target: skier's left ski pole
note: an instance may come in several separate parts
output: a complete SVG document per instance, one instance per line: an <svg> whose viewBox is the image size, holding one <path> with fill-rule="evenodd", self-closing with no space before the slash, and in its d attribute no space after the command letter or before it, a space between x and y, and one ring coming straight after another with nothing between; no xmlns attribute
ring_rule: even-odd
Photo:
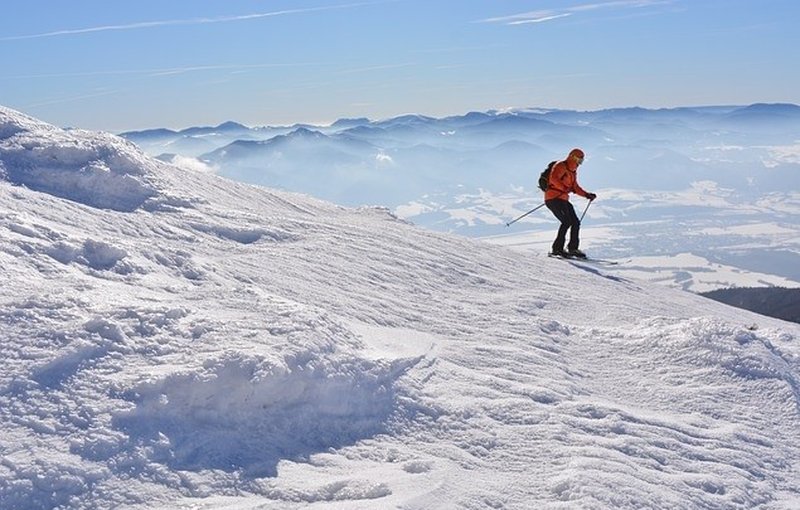
<svg viewBox="0 0 800 510"><path fill-rule="evenodd" d="M528 215L532 213L545 205L545 203L542 203L542 204L518 217L514 219L507 223L506 224L507 227L523 218Z"/></svg>
<svg viewBox="0 0 800 510"><path fill-rule="evenodd" d="M579 224L583 219L589 207L593 201L591 200L589 200L586 207L583 212L579 220Z"/></svg>

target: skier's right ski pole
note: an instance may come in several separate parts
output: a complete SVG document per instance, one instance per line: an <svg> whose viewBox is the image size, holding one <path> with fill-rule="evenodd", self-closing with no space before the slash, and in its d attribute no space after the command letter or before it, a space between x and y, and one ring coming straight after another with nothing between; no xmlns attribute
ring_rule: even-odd
<svg viewBox="0 0 800 510"><path fill-rule="evenodd" d="M542 203L542 204L518 217L507 223L506 224L507 227L523 218L528 215L532 213L545 205L545 203Z"/></svg>

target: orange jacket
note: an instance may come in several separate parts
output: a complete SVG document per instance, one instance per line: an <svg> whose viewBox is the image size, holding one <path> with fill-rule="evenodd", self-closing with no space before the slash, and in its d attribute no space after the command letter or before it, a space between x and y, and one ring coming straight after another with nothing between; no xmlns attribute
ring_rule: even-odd
<svg viewBox="0 0 800 510"><path fill-rule="evenodd" d="M576 193L581 196L586 197L588 193L577 183L577 164L572 170L567 161L559 161L553 167L550 174L548 188L545 194L545 201L555 199L569 200L569 193Z"/></svg>

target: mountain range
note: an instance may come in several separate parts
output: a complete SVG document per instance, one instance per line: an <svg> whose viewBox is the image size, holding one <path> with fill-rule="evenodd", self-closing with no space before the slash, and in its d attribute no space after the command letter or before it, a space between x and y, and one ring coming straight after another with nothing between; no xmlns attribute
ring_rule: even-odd
<svg viewBox="0 0 800 510"><path fill-rule="evenodd" d="M542 202L535 182L548 161L564 157L576 145L588 153L578 181L600 197L587 211L583 248L598 257L625 259L644 257L635 275L697 292L735 286L800 286L800 107L792 104L755 104L661 109L623 108L594 111L576 111L534 108L470 113L442 118L411 114L382 120L343 119L326 126L268 126L249 128L230 122L214 127L122 133L150 154L178 164L190 163L235 180L306 193L347 206L378 205L415 224L435 230L457 233L540 253L547 252L556 225L545 208L508 228L506 223ZM688 267L675 266L684 252L705 261ZM586 206L577 198L576 207Z"/></svg>

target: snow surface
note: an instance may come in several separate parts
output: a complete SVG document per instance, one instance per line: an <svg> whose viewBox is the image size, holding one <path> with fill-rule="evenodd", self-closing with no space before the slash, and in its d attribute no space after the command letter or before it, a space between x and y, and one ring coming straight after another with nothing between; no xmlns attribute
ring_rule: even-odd
<svg viewBox="0 0 800 510"><path fill-rule="evenodd" d="M795 288L800 287L799 281L766 272L750 270L723 263L689 252L680 252L669 255L640 255L616 260L624 263L605 269L616 275L650 282L699 293L725 288L750 287L776 287ZM759 222L751 224L709 228L698 231L698 236L714 239L703 241L709 246L728 234L757 237L763 240L759 243L753 242L752 247L763 250L759 265L766 271L776 266L770 259L769 254L779 258L784 251L779 239L794 236L794 232L775 224ZM581 243L591 255L602 251L601 246L624 240L639 239L647 235L640 231L628 232L635 225L618 223L614 226L581 226ZM530 231L482 238L487 242L527 253L546 253L550 248L555 234L552 228L546 231ZM659 229L668 220L659 220L651 223ZM764 248L770 244L774 245L772 253ZM739 243L735 248L746 248L747 243ZM797 244L795 239L790 245Z"/></svg>
<svg viewBox="0 0 800 510"><path fill-rule="evenodd" d="M106 134L61 130L0 106L0 508L290 509L295 508L797 508L800 504L800 328L687 293L615 275L602 266L537 257L480 241L418 229L380 208L347 209L304 196L231 182L204 172L192 172L146 157L129 142Z"/></svg>

